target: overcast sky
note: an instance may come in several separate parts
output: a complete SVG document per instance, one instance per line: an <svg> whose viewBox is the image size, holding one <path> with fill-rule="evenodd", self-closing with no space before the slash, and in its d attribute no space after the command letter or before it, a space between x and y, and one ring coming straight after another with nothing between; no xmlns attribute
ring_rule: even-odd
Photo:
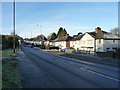
<svg viewBox="0 0 120 90"><path fill-rule="evenodd" d="M79 32L87 32L94 31L94 29L98 26L102 28L104 30L109 32L109 30L118 26L118 3L116 2L17 2L16 5L16 33L24 38L31 37L31 31L32 33L33 38L34 37L41 34L41 29L39 25L37 28L37 24L40 25L42 25L42 33L46 36L53 32L57 32L60 27L61 27L65 28L70 35L73 35L78 33ZM12 2L3 2L2 5L2 33L5 34L10 34L13 30L13 25L12 27L13 20Z"/></svg>

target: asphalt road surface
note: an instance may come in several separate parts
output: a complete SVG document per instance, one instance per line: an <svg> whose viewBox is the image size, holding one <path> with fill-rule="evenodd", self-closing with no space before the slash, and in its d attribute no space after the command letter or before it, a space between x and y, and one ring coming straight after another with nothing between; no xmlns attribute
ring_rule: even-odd
<svg viewBox="0 0 120 90"><path fill-rule="evenodd" d="M118 68L108 66L104 65L96 64L87 62L80 60L76 60L69 58L64 57L50 54L34 48L26 47L22 47L22 50L29 60L29 62L21 64L23 80L23 87L26 88L118 88L118 87L120 84L120 82L118 78ZM27 68L25 71L24 69L27 67ZM24 58L23 61L25 60ZM30 73L27 73L28 72Z"/></svg>

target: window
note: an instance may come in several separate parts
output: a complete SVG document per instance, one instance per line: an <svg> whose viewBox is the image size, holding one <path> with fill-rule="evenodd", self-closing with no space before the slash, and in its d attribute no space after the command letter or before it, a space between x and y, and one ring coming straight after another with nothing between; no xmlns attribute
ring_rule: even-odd
<svg viewBox="0 0 120 90"><path fill-rule="evenodd" d="M115 40L113 40L113 43L115 43Z"/></svg>
<svg viewBox="0 0 120 90"><path fill-rule="evenodd" d="M109 49L111 48L106 48L107 51L111 50Z"/></svg>
<svg viewBox="0 0 120 90"><path fill-rule="evenodd" d="M101 39L99 39L99 43L101 43Z"/></svg>

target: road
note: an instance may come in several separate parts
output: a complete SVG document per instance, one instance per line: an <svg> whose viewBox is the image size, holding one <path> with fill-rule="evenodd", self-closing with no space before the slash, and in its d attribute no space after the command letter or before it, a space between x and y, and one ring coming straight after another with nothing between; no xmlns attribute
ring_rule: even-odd
<svg viewBox="0 0 120 90"><path fill-rule="evenodd" d="M39 88L76 88L118 88L118 84L120 84L118 78L118 68L108 66L104 65L96 64L87 62L80 60L76 60L69 58L64 57L50 54L34 48L24 47L22 47L22 50L32 63L36 68L37 69L33 69L31 66L31 70L29 67L26 71L23 72L22 76L24 77L23 79L24 83L23 87L30 88L28 87ZM44 86L39 86L42 85L41 80L39 80L40 76L40 74L36 71L43 71L41 72L42 76L40 77L43 77L48 78L43 80L44 82ZM22 67L25 69L26 66L31 64L24 64ZM34 78L27 78L31 76L29 75L34 75ZM34 84L31 84L27 85L28 83L32 83L30 82L34 82ZM30 71L31 72L26 74L27 70Z"/></svg>

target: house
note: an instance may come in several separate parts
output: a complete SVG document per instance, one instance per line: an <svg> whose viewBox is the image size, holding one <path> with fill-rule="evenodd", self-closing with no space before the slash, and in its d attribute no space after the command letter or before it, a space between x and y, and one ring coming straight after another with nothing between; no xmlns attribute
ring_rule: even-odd
<svg viewBox="0 0 120 90"><path fill-rule="evenodd" d="M119 46L120 41L120 37L119 37L115 35L113 35L109 33L102 30L101 29L100 27L97 27L94 32L89 32L85 33L81 39L80 40L80 50L85 50L89 51L90 50L91 51L100 52L113 51L118 48L120 48L120 44Z"/></svg>
<svg viewBox="0 0 120 90"><path fill-rule="evenodd" d="M53 41L54 44L52 45L60 47L62 49L68 47L70 47L70 40L72 40L74 38L68 35L70 34L65 35L67 36L60 37L54 40Z"/></svg>
<svg viewBox="0 0 120 90"><path fill-rule="evenodd" d="M44 45L49 45L50 41L49 40L45 40L47 41L44 41Z"/></svg>
<svg viewBox="0 0 120 90"><path fill-rule="evenodd" d="M70 41L70 47L72 47L76 50L80 50L81 40L81 39L84 35L85 34L81 34L79 35Z"/></svg>

